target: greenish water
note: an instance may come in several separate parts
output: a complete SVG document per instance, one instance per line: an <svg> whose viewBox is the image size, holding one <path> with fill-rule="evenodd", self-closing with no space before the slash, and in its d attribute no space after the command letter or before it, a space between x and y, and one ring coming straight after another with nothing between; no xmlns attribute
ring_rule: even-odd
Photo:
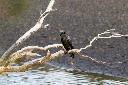
<svg viewBox="0 0 128 85"><path fill-rule="evenodd" d="M83 72L73 71L66 71L68 70L58 68L45 64L46 65L42 65L37 67L30 68L28 71L24 72L22 72L14 73L16 72L8 73L7 72L8 76L6 76L0 75L0 85L128 85L128 80L121 78L113 77L97 74Z"/></svg>

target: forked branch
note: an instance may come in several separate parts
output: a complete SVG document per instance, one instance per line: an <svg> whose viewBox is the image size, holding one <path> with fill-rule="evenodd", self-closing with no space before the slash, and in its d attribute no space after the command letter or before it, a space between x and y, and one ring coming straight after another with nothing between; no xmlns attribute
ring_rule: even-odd
<svg viewBox="0 0 128 85"><path fill-rule="evenodd" d="M65 52L64 52L64 48L62 44L52 44L54 45L49 45L43 48L44 47L33 46L29 46L22 49L12 54L10 59L9 59L9 63L7 63L7 64L6 68L5 66L0 67L0 73L5 72L22 72L28 70L28 68L33 67L31 66L39 65L44 63L55 59L64 55ZM80 52L84 49L85 50L90 47L91 47L93 42L98 39L101 38L105 38L120 37L124 37L122 36L128 37L128 35L124 35L116 33L115 35L115 33L113 34L114 33L109 31L111 30L108 30L100 34L98 34L98 36L93 38L90 42L91 43L84 48L76 49L69 50L68 53L73 53L73 52L78 54L78 55L82 57L87 58L97 63L106 64L108 65L111 64L111 63L98 60L86 55L82 55ZM42 56L39 54L31 52L34 50L41 50L46 52L46 56L30 61L25 63L21 66L9 66L9 64L10 63L16 61L18 59L23 57L27 55L27 56L31 56L30 57L34 55L35 56ZM56 47L61 47L63 50L61 50L53 54L50 54L50 51L47 49L54 48L58 48ZM109 34L107 33L111 34L111 35L107 37L103 37L102 35L107 34ZM73 63L71 58L71 62L70 60L72 66L75 68L77 68ZM121 62L114 62L117 63L123 63Z"/></svg>
<svg viewBox="0 0 128 85"><path fill-rule="evenodd" d="M57 44L49 45L45 47L31 46L30 46L23 48L20 50L16 52L14 52L17 47L18 47L26 40L38 30L43 27L44 28L45 28L49 25L47 24L48 25L43 25L44 20L47 15L52 11L54 11L54 9L52 9L52 8L54 4L55 0L51 0L45 12L43 14L41 9L40 16L40 17L37 22L35 26L33 27L22 36L7 50L2 56L0 60L0 63L5 60L7 60L7 62L3 64L5 65L1 67L0 68L0 73L5 72L22 72L28 70L28 68L33 67L31 66L39 65L44 63L55 59L64 55L65 53L64 51L65 49L62 44ZM116 37L128 37L128 33L127 35L124 35L114 32L115 29L111 29L99 34L90 41L90 44L83 48L77 49L73 49L68 51L68 53L73 53L73 52L78 54L78 55L82 57L87 58L97 63L106 64L110 64L110 63L102 61L100 61L91 57L90 57L86 55L82 55L81 52L82 50L86 50L87 48L91 47L93 42L99 39L105 39L114 37L118 38ZM25 63L21 66L9 66L9 64L15 61L20 58L21 58L25 56L29 57L34 56L41 56L40 54L32 52L35 50L41 50L42 52L46 52L46 56L36 59L33 60ZM54 48L58 48L56 47L60 47L64 50L61 50L55 53L51 54L51 52L47 49ZM73 63L71 58L71 65L75 68L77 68ZM107 34L108 34L110 35L108 36L103 36ZM115 62L118 63L123 63L121 62Z"/></svg>
<svg viewBox="0 0 128 85"><path fill-rule="evenodd" d="M34 27L33 27L22 36L8 49L2 56L0 60L1 62L5 60L9 59L10 55L14 52L17 47L18 47L32 35L38 30L41 28L44 28L49 25L43 25L44 20L47 15L52 11L53 11L52 7L53 7L55 0L51 0L45 12L43 13L41 13L40 18L39 17L38 21Z"/></svg>

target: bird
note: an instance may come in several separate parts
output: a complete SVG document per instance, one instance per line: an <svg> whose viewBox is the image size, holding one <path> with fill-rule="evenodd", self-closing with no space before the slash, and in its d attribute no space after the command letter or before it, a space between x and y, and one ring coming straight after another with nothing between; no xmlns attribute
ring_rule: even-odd
<svg viewBox="0 0 128 85"><path fill-rule="evenodd" d="M61 42L66 50L66 54L69 50L75 49L74 48L72 44L72 42L69 36L67 35L65 30L60 30L60 32ZM74 58L74 54L73 53L69 53L71 58Z"/></svg>

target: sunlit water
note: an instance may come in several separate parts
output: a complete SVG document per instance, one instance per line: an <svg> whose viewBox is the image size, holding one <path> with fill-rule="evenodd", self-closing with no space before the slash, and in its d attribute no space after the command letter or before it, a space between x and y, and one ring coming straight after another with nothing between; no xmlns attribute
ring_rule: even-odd
<svg viewBox="0 0 128 85"><path fill-rule="evenodd" d="M128 80L120 78L113 77L97 74L89 73L74 71L66 71L68 70L58 68L45 64L46 65L37 66L39 67L34 67L25 72L21 72L15 73L16 72L11 73L7 73L8 75L9 76L0 75L0 85L128 85Z"/></svg>

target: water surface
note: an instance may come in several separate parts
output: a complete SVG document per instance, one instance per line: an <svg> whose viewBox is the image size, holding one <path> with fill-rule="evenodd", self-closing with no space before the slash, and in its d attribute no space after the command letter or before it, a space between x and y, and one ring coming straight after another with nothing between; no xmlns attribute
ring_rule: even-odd
<svg viewBox="0 0 128 85"><path fill-rule="evenodd" d="M90 73L74 71L68 71L64 69L57 68L50 65L44 64L46 65L41 65L37 67L30 68L28 71L24 72L16 72L18 73L12 72L8 73L7 72L8 76L0 75L0 85L128 85L128 80L121 78L107 76L99 74Z"/></svg>

